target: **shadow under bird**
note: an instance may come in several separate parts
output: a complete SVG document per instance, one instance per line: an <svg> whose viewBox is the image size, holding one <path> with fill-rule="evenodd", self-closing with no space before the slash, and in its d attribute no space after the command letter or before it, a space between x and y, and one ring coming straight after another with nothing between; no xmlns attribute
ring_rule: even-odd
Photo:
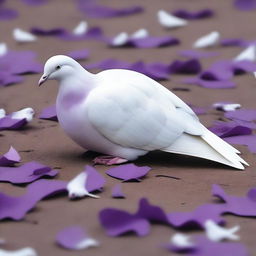
<svg viewBox="0 0 256 256"><path fill-rule="evenodd" d="M108 165L121 163L134 160L150 151L159 150L193 156L210 160L239 169L244 169L244 165L249 165L238 155L240 152L207 129L200 122L193 110L177 96L160 84L143 74L133 71L121 69L106 70L95 74L90 73L77 62L71 58L63 55L57 55L48 59L44 67L44 73L39 82L39 86L48 80L56 80L60 83L56 104L57 114L60 125L71 139L84 148L104 154L105 155L95 158L94 162Z"/></svg>

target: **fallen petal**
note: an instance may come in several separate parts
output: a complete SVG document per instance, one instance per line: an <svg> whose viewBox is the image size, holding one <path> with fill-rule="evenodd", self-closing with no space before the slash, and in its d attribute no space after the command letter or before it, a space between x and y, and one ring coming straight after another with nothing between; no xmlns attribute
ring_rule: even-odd
<svg viewBox="0 0 256 256"><path fill-rule="evenodd" d="M216 31L212 32L202 37L197 40L196 41L193 46L193 47L198 48L205 48L214 46L218 44L220 39L220 33Z"/></svg>

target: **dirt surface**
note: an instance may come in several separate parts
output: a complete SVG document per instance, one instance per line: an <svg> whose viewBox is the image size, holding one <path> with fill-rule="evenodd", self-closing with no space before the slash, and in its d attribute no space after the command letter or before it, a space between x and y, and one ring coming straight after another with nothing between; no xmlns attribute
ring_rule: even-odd
<svg viewBox="0 0 256 256"><path fill-rule="evenodd" d="M116 207L135 213L140 198L145 197L152 203L160 206L168 212L191 210L201 204L214 201L211 195L211 184L220 184L229 194L244 195L250 187L255 186L255 156L248 151L246 147L238 146L244 159L251 164L245 171L239 171L217 164L199 159L157 152L146 155L135 162L138 166L147 165L153 169L142 182L123 183L123 190L128 198L119 200L111 198L111 189L118 181L104 174L108 167L102 166L96 168L107 178L107 184L99 200L88 198L72 202L65 196L42 201L37 206L24 220L16 222L7 220L0 223L0 236L8 241L5 249L16 249L27 246L35 248L39 255L63 256L68 255L153 255L172 255L160 246L169 240L170 236L176 232L173 228L163 225L153 225L150 234L140 239L134 235L128 235L115 238L108 237L99 223L98 212L105 207ZM108 0L103 2L111 6L126 6L137 4L145 7L145 12L132 16L108 19L91 19L82 15L77 9L73 1L55 0L39 7L31 7L16 0L9 2L8 6L13 7L19 11L20 15L17 19L0 23L1 40L7 43L10 49L21 50L33 50L38 53L38 60L43 64L50 56L78 49L87 48L91 51L90 59L81 63L91 63L108 58L113 58L134 62L140 60L151 62L156 61L167 63L178 58L177 50L188 49L197 38L214 30L220 31L224 38L236 38L255 39L255 12L242 12L234 9L231 1L216 0L212 1L196 0L175 0L171 1L161 0L130 0L122 1ZM35 118L31 124L19 131L4 131L0 133L0 153L5 153L11 144L19 151L23 162L38 161L46 165L61 168L57 179L69 180L82 171L86 164L91 164L92 154L87 154L67 137L57 123L50 121L45 121ZM91 26L98 25L103 29L106 35L112 36L122 31L132 32L143 27L149 30L152 35L171 35L180 38L182 43L178 46L155 49L110 49L102 42L86 40L82 41L68 42L49 37L41 38L35 43L18 44L12 38L12 29L18 27L28 30L33 26L48 28L57 27L73 28L83 19L87 20ZM240 103L244 107L251 108L255 107L256 82L251 74L234 77L237 87L233 89L208 89L178 83L183 76L173 75L171 80L161 83L169 89L177 87L189 88L191 90L174 92L186 102L201 106L208 106L217 101L232 101ZM23 83L0 89L0 108L4 108L9 112L25 107L32 107L38 113L45 107L55 102L58 88L57 83L50 81L40 88L36 85L41 75L26 75ZM75 224L85 227L92 236L100 241L101 247L75 253L59 248L54 241L57 232L67 226ZM188 22L188 26L173 30L165 30L157 22L156 11L160 9L173 10L180 8L195 10L205 7L211 8L217 13L213 18ZM256 224L255 219L230 216L225 216L228 228L236 224L241 225L241 242L248 246L250 253L256 252L255 236ZM237 47L217 47L216 51L220 51L220 56L201 60L205 68L214 60L233 58L242 50ZM25 187L1 183L0 190L8 194L17 195L24 193ZM209 114L200 116L202 123L208 126L224 114L212 110ZM181 179L158 177L155 175L171 175Z"/></svg>

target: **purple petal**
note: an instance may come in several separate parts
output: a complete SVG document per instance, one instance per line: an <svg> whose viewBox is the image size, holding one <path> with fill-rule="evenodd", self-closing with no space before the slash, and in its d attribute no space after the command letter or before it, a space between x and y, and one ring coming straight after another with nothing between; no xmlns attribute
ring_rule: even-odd
<svg viewBox="0 0 256 256"><path fill-rule="evenodd" d="M0 20L10 20L14 19L18 17L18 12L15 10L7 8L0 7Z"/></svg>
<svg viewBox="0 0 256 256"><path fill-rule="evenodd" d="M54 181L46 180L40 180L31 184L27 187L27 191L24 195L17 197L9 196L3 193L0 193L0 220L10 218L8 219L19 220L23 219L27 212L28 212L35 207L36 203L46 197L54 195L61 192L65 192L67 183L63 181L59 181L53 180Z"/></svg>
<svg viewBox="0 0 256 256"><path fill-rule="evenodd" d="M237 120L248 121L256 121L256 109L238 109L240 110L231 111L227 112L224 114L226 118L228 118L234 120L239 119Z"/></svg>
<svg viewBox="0 0 256 256"><path fill-rule="evenodd" d="M240 135L248 135L252 133L252 129L249 127L243 126L235 122L224 122L216 121L213 126L208 129L210 130L217 135L222 138Z"/></svg>
<svg viewBox="0 0 256 256"><path fill-rule="evenodd" d="M115 198L125 198L125 196L123 192L122 193L122 189L121 184L116 184L112 189L112 197Z"/></svg>
<svg viewBox="0 0 256 256"><path fill-rule="evenodd" d="M88 39L102 40L102 41L106 40L104 38L102 29L98 27L93 27L91 28L83 34L79 35L74 34L67 31L58 35L58 39L59 38L63 40L72 41L76 41Z"/></svg>
<svg viewBox="0 0 256 256"><path fill-rule="evenodd" d="M66 33L66 30L63 28L56 28L48 29L44 29L37 27L32 27L30 30L31 33L37 36L58 36Z"/></svg>
<svg viewBox="0 0 256 256"><path fill-rule="evenodd" d="M12 166L16 163L19 163L21 158L20 157L20 156L16 150L11 146L8 152L1 156L0 157L0 166Z"/></svg>
<svg viewBox="0 0 256 256"><path fill-rule="evenodd" d="M105 178L94 168L91 166L87 165L86 168L87 177L85 187L88 192L99 191L101 191L104 186L106 182Z"/></svg>
<svg viewBox="0 0 256 256"><path fill-rule="evenodd" d="M256 135L252 135L254 134L250 135L234 136L225 138L225 141L232 144L244 145L248 147L249 151L252 153L256 153Z"/></svg>
<svg viewBox="0 0 256 256"><path fill-rule="evenodd" d="M112 177L119 179L121 179L124 181L128 181L135 180L139 181L139 179L145 176L151 169L151 168L146 166L142 167L139 167L133 164L124 164L126 165L121 165L110 169L106 171L106 175L107 174Z"/></svg>
<svg viewBox="0 0 256 256"><path fill-rule="evenodd" d="M250 255L246 247L240 243L228 242L222 243L224 242L213 242L203 235L196 235L193 240L195 240L195 247L190 250L186 251L180 251L187 253L184 255L191 256L211 256L222 255L242 256L246 256ZM174 246L170 244L164 247L173 252L178 252L172 247Z"/></svg>
<svg viewBox="0 0 256 256"><path fill-rule="evenodd" d="M57 234L56 241L60 246L66 249L74 250L78 250L85 249L92 246L97 246L98 242L95 240L91 239L81 227L77 226L70 226L72 227L67 227L62 230Z"/></svg>
<svg viewBox="0 0 256 256"><path fill-rule="evenodd" d="M198 85L205 88L218 89L224 89L233 88L235 87L235 83L232 81L226 80L214 81L201 79L200 77L197 77L193 78L188 78L181 81L184 83L189 84L193 84Z"/></svg>
<svg viewBox="0 0 256 256"><path fill-rule="evenodd" d="M192 59L183 61L177 60L172 62L169 67L170 73L190 74L199 74L197 73L201 72L201 66L200 62L196 59Z"/></svg>
<svg viewBox="0 0 256 256"><path fill-rule="evenodd" d="M58 121L56 110L56 105L52 105L52 106L47 107L43 109L39 116L40 119L52 120L53 121Z"/></svg>
<svg viewBox="0 0 256 256"><path fill-rule="evenodd" d="M200 59L201 58L214 57L219 55L219 53L217 52L207 51L191 50L182 50L178 52L180 56L184 57Z"/></svg>
<svg viewBox="0 0 256 256"><path fill-rule="evenodd" d="M6 116L0 119L0 131L5 130L16 130L21 128L27 124L27 122L26 118L22 119L13 119L9 116Z"/></svg>
<svg viewBox="0 0 256 256"><path fill-rule="evenodd" d="M220 42L221 45L224 46L236 46L243 47L247 46L247 42L245 40L237 38L225 38L227 39L222 39Z"/></svg>
<svg viewBox="0 0 256 256"><path fill-rule="evenodd" d="M198 115L202 115L206 114L209 110L209 107L200 107L192 105L190 105L190 106L194 112Z"/></svg>
<svg viewBox="0 0 256 256"><path fill-rule="evenodd" d="M67 55L72 58L78 61L79 60L83 60L88 58L89 56L89 50L85 49L81 50L76 50L68 53Z"/></svg>
<svg viewBox="0 0 256 256"><path fill-rule="evenodd" d="M213 196L215 196L221 199L226 202L225 203L226 207L224 212L227 213L231 213L235 215L244 216L256 217L256 202L255 198L256 188L254 188L250 189L245 197L243 195L242 197L229 195L225 193L225 191L218 185L214 184L212 188L212 192Z"/></svg>
<svg viewBox="0 0 256 256"><path fill-rule="evenodd" d="M143 8L139 6L133 6L125 8L122 8L118 9L101 5L97 4L97 2L88 0L86 1L82 0L78 0L78 9L87 16L94 18L104 18L117 17L130 15L139 13L143 12Z"/></svg>
<svg viewBox="0 0 256 256"><path fill-rule="evenodd" d="M142 198L139 202L139 206L138 210L135 215L135 216L146 219L147 220L151 222L156 222L170 224L168 215L159 207L154 205L151 205L146 198Z"/></svg>
<svg viewBox="0 0 256 256"><path fill-rule="evenodd" d="M37 73L38 73L42 72L43 68L43 66L35 60L36 55L35 52L31 51L8 51L4 56L0 57L0 68L13 74Z"/></svg>
<svg viewBox="0 0 256 256"><path fill-rule="evenodd" d="M34 181L42 177L53 177L57 175L59 171L53 170L49 167L43 165L37 162L29 162L19 167L0 167L0 181L5 181L10 182L14 184L18 184L29 183Z"/></svg>
<svg viewBox="0 0 256 256"><path fill-rule="evenodd" d="M244 11L250 11L256 8L256 0L234 0L234 6L238 9Z"/></svg>
<svg viewBox="0 0 256 256"><path fill-rule="evenodd" d="M181 42L176 38L169 36L156 37L148 36L148 37L137 39L131 39L131 43L136 47L141 48L148 48L163 47L177 45Z"/></svg>
<svg viewBox="0 0 256 256"><path fill-rule="evenodd" d="M124 211L110 208L108 208L100 211L99 215L99 219L101 224L109 236L118 236L124 234L128 232L132 232L136 233L136 235L140 236L144 236L148 234L150 230L150 225L148 221L144 219Z"/></svg>
<svg viewBox="0 0 256 256"><path fill-rule="evenodd" d="M196 19L202 19L212 17L214 15L214 11L210 9L204 9L193 12L184 9L180 9L173 12L173 15L183 19L193 20Z"/></svg>
<svg viewBox="0 0 256 256"><path fill-rule="evenodd" d="M130 64L126 62L117 60L115 59L108 59L101 61L91 64L89 64L85 65L85 68L88 69L99 69L103 70L110 69L117 69L115 68L128 69L130 65Z"/></svg>
<svg viewBox="0 0 256 256"><path fill-rule="evenodd" d="M221 215L225 210L225 205L223 204L205 204L198 207L194 210L190 212L172 212L168 214L168 218L170 223L176 228L193 227L197 227L204 228L204 225L207 220L210 219L219 224L225 224L224 220L221 216Z"/></svg>

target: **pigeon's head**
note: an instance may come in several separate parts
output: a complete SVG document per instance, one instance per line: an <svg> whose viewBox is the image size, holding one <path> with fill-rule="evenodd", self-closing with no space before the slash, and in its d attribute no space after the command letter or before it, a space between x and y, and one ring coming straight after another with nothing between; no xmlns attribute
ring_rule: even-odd
<svg viewBox="0 0 256 256"><path fill-rule="evenodd" d="M49 80L59 80L63 79L68 76L72 75L78 69L76 68L81 68L80 64L76 62L76 61L69 57L64 55L57 55L48 59L45 64L44 69L44 73L40 79L38 84L41 85L46 81Z"/></svg>

